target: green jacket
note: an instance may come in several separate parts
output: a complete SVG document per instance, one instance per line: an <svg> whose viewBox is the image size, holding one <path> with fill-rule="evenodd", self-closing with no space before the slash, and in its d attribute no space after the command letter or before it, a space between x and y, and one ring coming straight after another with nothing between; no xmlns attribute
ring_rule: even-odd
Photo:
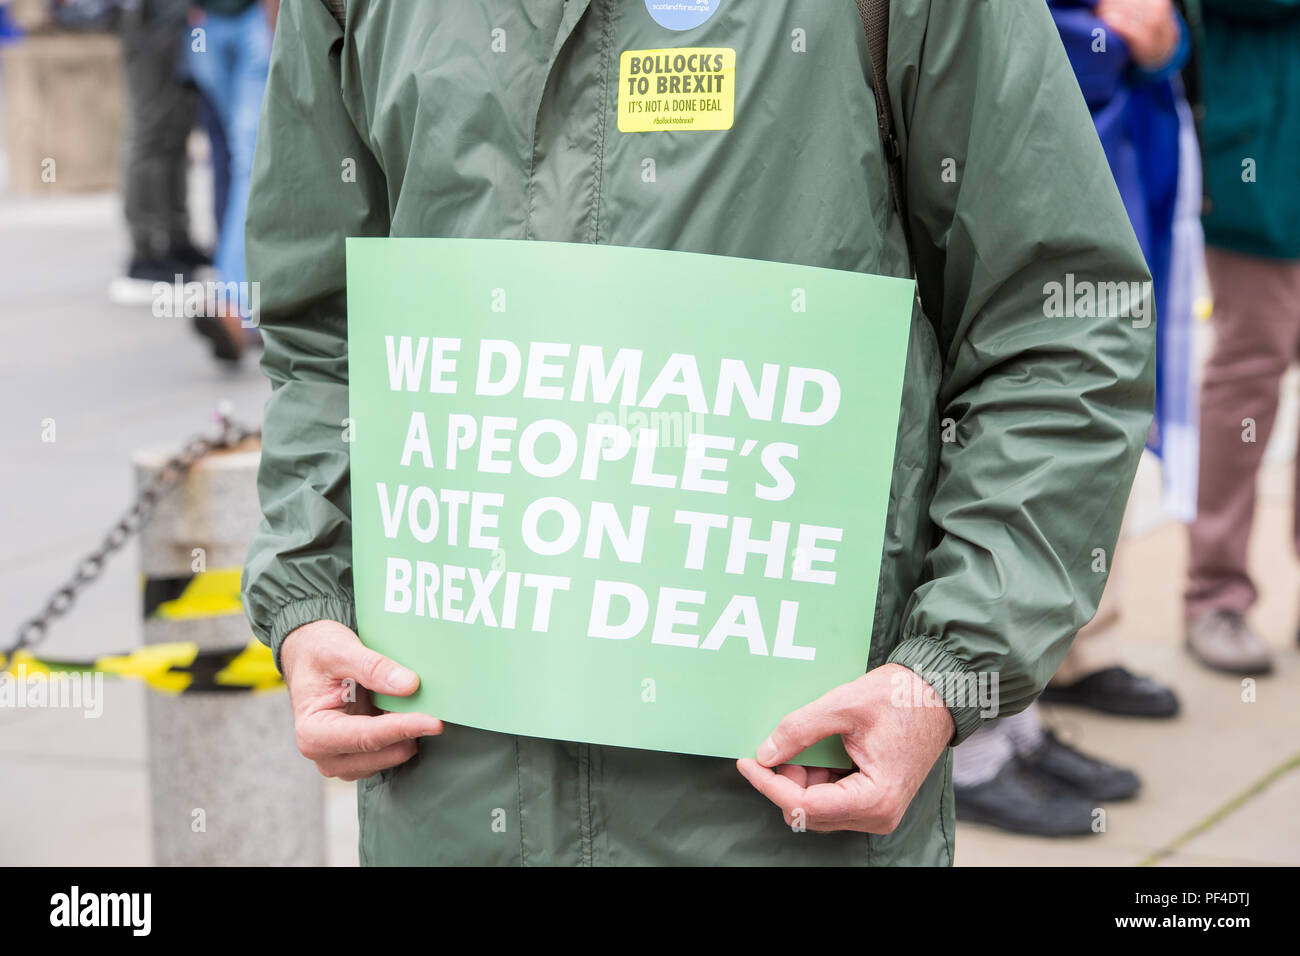
<svg viewBox="0 0 1300 956"><path fill-rule="evenodd" d="M265 514L245 568L245 603L255 630L274 650L294 627L326 617L355 627L350 562L344 236L525 238L663 248L907 276L909 263L876 127L867 42L853 2L725 1L702 26L680 33L659 26L642 0L507 0L349 3L345 31L316 0L283 6L261 124L248 220L248 274L261 285L264 368L275 388L266 408L259 488ZM926 675L997 672L1003 715L1024 709L1048 682L1078 628L1094 614L1152 408L1154 323L1102 314L1065 319L1044 305L1050 283L1147 282L1141 254L1046 5L1022 0L893 0L888 78L906 161L908 201L924 312L913 316L878 599L868 667L894 661ZM509 736L455 726L420 743L418 757L359 786L363 863L621 864L651 863L950 864L954 853L950 750L936 763L900 825L888 835L794 833L726 760ZM619 132L616 117L619 52L695 46L736 50L735 123L728 131ZM977 704L949 697L959 743L982 723ZM644 159L654 159L654 182L643 179Z"/></svg>
<svg viewBox="0 0 1300 956"><path fill-rule="evenodd" d="M1300 0L1201 0L1204 11L1202 53L1204 170L1209 203L1203 223L1209 244L1252 255L1291 260L1300 260L1300 114Z"/></svg>

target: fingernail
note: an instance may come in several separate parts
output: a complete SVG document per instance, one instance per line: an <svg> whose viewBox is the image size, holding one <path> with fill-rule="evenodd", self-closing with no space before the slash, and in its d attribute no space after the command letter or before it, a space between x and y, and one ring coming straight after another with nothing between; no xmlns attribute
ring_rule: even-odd
<svg viewBox="0 0 1300 956"><path fill-rule="evenodd" d="M767 764L774 760L777 754L776 748L770 737L759 746L757 753L757 758L760 763Z"/></svg>
<svg viewBox="0 0 1300 956"><path fill-rule="evenodd" d="M388 676L388 682L390 686L396 689L404 688L409 686L416 680L416 676L414 672L406 668L399 665L394 667L390 672Z"/></svg>

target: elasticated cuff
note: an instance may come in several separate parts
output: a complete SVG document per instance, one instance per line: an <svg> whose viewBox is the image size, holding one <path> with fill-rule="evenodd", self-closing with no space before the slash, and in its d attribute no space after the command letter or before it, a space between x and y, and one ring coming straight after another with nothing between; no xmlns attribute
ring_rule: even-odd
<svg viewBox="0 0 1300 956"><path fill-rule="evenodd" d="M288 634L300 626L321 620L335 621L355 631L357 627L354 601L350 596L338 595L323 595L291 602L282 606L276 611L266 635L266 642L272 651L276 668L282 673L281 658L281 647Z"/></svg>
<svg viewBox="0 0 1300 956"><path fill-rule="evenodd" d="M943 647L933 638L917 636L903 640L890 654L888 661L910 669L924 680L937 674L956 675L970 672L971 668ZM956 730L948 745L955 747L977 730L983 722L979 706L970 702L960 691L961 682L956 680L942 680L934 689L944 700L952 716Z"/></svg>

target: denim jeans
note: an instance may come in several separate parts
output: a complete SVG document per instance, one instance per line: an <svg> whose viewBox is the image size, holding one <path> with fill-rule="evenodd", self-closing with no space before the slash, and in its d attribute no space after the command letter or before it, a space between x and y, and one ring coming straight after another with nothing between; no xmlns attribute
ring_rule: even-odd
<svg viewBox="0 0 1300 956"><path fill-rule="evenodd" d="M226 137L230 161L229 193L214 262L220 280L240 282L245 280L244 247L245 217L259 116L268 73L271 44L271 32L261 5L255 3L242 13L232 17L209 14L188 35L188 66L195 81L216 113Z"/></svg>

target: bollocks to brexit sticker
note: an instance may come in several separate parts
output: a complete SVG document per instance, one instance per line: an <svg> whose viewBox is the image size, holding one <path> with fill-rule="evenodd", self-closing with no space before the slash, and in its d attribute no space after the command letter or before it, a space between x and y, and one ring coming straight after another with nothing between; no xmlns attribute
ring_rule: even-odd
<svg viewBox="0 0 1300 956"><path fill-rule="evenodd" d="M735 94L734 90L736 54L731 48L677 48L670 49L623 51L620 57L618 105L618 128L620 132L679 131L705 131L728 130L733 126Z"/></svg>
<svg viewBox="0 0 1300 956"><path fill-rule="evenodd" d="M670 30L679 31L690 30L703 24L718 8L720 0L646 0L646 7L652 18L660 25Z"/></svg>

